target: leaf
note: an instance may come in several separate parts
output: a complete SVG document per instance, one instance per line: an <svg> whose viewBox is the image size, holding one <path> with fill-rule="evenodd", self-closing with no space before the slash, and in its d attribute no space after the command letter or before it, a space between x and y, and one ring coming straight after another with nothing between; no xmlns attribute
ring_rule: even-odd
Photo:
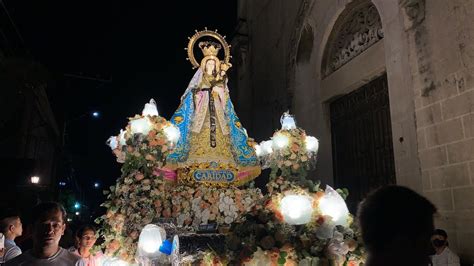
<svg viewBox="0 0 474 266"><path fill-rule="evenodd" d="M346 200L348 195L348 191L346 188L344 192L344 190L345 189L336 189L336 193L337 191L343 199ZM345 191L347 191L347 195L345 192Z"/></svg>
<svg viewBox="0 0 474 266"><path fill-rule="evenodd" d="M347 188L343 188L343 191L347 198L348 195L349 197L349 190Z"/></svg>
<svg viewBox="0 0 474 266"><path fill-rule="evenodd" d="M286 259L281 257L278 259L278 264L280 265L284 265L286 263Z"/></svg>

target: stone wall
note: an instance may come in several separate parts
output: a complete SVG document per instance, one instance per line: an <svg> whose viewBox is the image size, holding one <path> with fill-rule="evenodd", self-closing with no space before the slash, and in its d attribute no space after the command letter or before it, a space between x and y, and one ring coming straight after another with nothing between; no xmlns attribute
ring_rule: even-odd
<svg viewBox="0 0 474 266"><path fill-rule="evenodd" d="M397 184L407 186L423 194L436 204L439 210L436 221L438 226L448 231L452 248L461 255L464 262L474 263L474 2L470 0L404 0L396 1L372 0L381 19L383 38L329 74L325 69L325 57L331 42L331 34L341 18L363 1L335 0L306 0L290 1L280 0L252 1L240 0L239 16L245 23L246 38L240 43L246 46L246 63L236 67L240 79L246 81L235 88L240 96L237 109L245 114L244 125L249 128L249 134L259 141L269 137L274 130L279 127L278 118L287 107L296 115L297 124L320 139L320 154L315 176L328 184L333 184L331 134L328 105L333 99L350 92L385 72L388 80L394 153Z"/></svg>
<svg viewBox="0 0 474 266"><path fill-rule="evenodd" d="M235 47L248 47L248 51L245 51L247 59L243 65L238 65L236 69L237 75L245 85L239 86L235 103L243 124L247 129L250 135L254 137L259 141L269 137L275 129L279 128L279 119L282 113L288 109L285 80L285 68L289 37L285 32L290 32L294 25L300 0L289 1L285 0L276 0L254 1L240 0L239 5L239 17L242 21L239 27L238 41L233 41L234 54L239 53ZM236 54L235 56L240 59L240 55Z"/></svg>
<svg viewBox="0 0 474 266"><path fill-rule="evenodd" d="M470 262L474 262L474 95L474 2L469 0L443 1L426 0L425 5L425 20L408 28L410 43L410 62L414 84L418 145L423 187L424 194L439 208L438 225L447 229L452 247L463 257L470 258Z"/></svg>

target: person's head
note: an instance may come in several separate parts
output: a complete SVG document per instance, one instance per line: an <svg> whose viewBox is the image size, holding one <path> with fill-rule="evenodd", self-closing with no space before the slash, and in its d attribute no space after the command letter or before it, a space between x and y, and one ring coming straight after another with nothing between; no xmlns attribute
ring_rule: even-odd
<svg viewBox="0 0 474 266"><path fill-rule="evenodd" d="M359 205L358 214L358 218L363 240L368 252L374 256L383 256L399 254L405 256L416 265L422 265L427 261L432 250L430 244L430 238L434 228L433 217L436 211L435 206L425 198L412 190L405 187L392 185L377 189L373 192Z"/></svg>
<svg viewBox="0 0 474 266"><path fill-rule="evenodd" d="M66 226L65 222L66 220L67 214L64 208L61 204L54 202L45 202L39 204L33 208L32 212L33 228L33 236L34 246L41 248L54 247L58 246L61 237L64 233Z"/></svg>
<svg viewBox="0 0 474 266"><path fill-rule="evenodd" d="M0 216L0 232L4 234L7 238L11 239L15 239L17 237L21 236L23 231L22 223L20 217L18 213L12 210L8 210Z"/></svg>
<svg viewBox="0 0 474 266"><path fill-rule="evenodd" d="M441 249L443 249L450 244L448 242L448 237L447 232L441 229L436 229L436 231L435 229L431 238L432 243L434 248L438 250Z"/></svg>
<svg viewBox="0 0 474 266"><path fill-rule="evenodd" d="M96 230L93 226L87 225L80 227L76 232L76 239L77 247L80 248L85 248L89 249L93 247L96 241Z"/></svg>

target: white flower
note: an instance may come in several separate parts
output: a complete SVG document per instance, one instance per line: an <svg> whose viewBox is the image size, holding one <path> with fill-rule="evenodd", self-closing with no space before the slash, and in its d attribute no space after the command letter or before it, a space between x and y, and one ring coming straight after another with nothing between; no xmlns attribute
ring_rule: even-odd
<svg viewBox="0 0 474 266"><path fill-rule="evenodd" d="M233 218L232 218L228 216L226 218L225 216L224 222L228 224L231 224L233 222Z"/></svg>
<svg viewBox="0 0 474 266"><path fill-rule="evenodd" d="M197 218L193 219L192 225L195 227L198 227L201 223L201 219L200 218Z"/></svg>
<svg viewBox="0 0 474 266"><path fill-rule="evenodd" d="M200 198L194 198L192 201L192 205L199 205L199 204L201 200Z"/></svg>
<svg viewBox="0 0 474 266"><path fill-rule="evenodd" d="M220 203L219 205L219 209L222 213L226 208L227 206L223 203Z"/></svg>
<svg viewBox="0 0 474 266"><path fill-rule="evenodd" d="M207 224L209 219L210 213L209 209L207 209L203 211L202 214L202 223Z"/></svg>
<svg viewBox="0 0 474 266"><path fill-rule="evenodd" d="M225 197L224 200L224 201L226 204L230 204L234 203L233 199L229 197Z"/></svg>
<svg viewBox="0 0 474 266"><path fill-rule="evenodd" d="M195 218L200 219L202 216L202 212L195 212Z"/></svg>
<svg viewBox="0 0 474 266"><path fill-rule="evenodd" d="M183 225L185 220L186 220L186 218L185 214L180 214L177 218L177 222L178 226L182 226Z"/></svg>

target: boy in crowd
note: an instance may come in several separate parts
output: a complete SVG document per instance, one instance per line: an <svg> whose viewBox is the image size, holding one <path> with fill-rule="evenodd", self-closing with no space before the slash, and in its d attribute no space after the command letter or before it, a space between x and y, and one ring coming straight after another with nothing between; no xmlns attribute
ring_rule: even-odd
<svg viewBox="0 0 474 266"><path fill-rule="evenodd" d="M14 240L18 237L22 235L22 231L23 231L21 219L17 213L11 210L9 210L0 216L0 231L4 236L5 238L3 254L0 258L0 263L4 263L18 256L22 253L21 249L17 246Z"/></svg>

